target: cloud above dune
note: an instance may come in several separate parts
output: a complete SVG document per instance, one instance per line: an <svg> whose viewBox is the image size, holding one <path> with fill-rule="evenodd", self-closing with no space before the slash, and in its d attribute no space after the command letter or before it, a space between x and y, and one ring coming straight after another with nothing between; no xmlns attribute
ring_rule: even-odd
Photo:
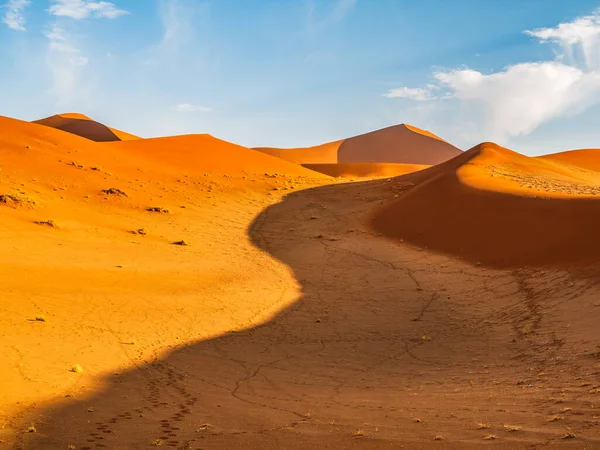
<svg viewBox="0 0 600 450"><path fill-rule="evenodd" d="M31 0L10 0L2 7L6 10L2 16L1 22L5 24L10 28L16 31L26 31L25 25L26 21L24 14L25 8L31 4Z"/></svg>
<svg viewBox="0 0 600 450"><path fill-rule="evenodd" d="M73 39L67 34L65 30L54 23L45 34L48 41L48 48L46 58L46 62L52 82L52 93L59 105L67 105L77 98L81 97L83 93L79 85L79 81L84 68L88 63L88 58L84 57L76 45Z"/></svg>
<svg viewBox="0 0 600 450"><path fill-rule="evenodd" d="M95 18L101 18L114 19L130 13L128 11L118 8L114 3L105 1L75 0L53 0L51 5L48 11L51 15L71 18L76 20L80 20L92 17Z"/></svg>
<svg viewBox="0 0 600 450"><path fill-rule="evenodd" d="M600 10L591 15L577 18L570 22L562 23L553 28L543 28L525 31L526 35L536 38L542 44L550 43L556 45L555 57L552 61L528 62L507 66L503 70L487 74L468 68L436 72L432 74L434 83L423 87L402 87L389 90L384 96L391 98L402 98L416 101L453 102L456 112L453 116L462 124L466 124L465 129L479 130L469 135L470 139L489 140L504 143L512 137L527 135L549 120L579 113L600 101ZM443 109L447 117L448 111L447 105Z"/></svg>
<svg viewBox="0 0 600 450"><path fill-rule="evenodd" d="M189 103L181 103L171 107L170 109L174 111L183 113L204 112L210 112L213 110L210 108L206 107Z"/></svg>

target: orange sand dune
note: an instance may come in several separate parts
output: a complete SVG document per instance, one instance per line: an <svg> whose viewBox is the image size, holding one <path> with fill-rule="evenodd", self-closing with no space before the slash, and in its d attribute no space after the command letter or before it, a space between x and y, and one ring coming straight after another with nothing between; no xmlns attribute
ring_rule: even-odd
<svg viewBox="0 0 600 450"><path fill-rule="evenodd" d="M167 165L173 168L184 169L191 171L210 172L232 175L238 175L264 173L275 173L322 178L322 174L307 169L300 166L254 150L224 141L207 134L195 134L170 137L136 140L107 144L111 148L139 158L146 158L152 161Z"/></svg>
<svg viewBox="0 0 600 450"><path fill-rule="evenodd" d="M76 113L65 113L34 121L32 122L42 125L55 128L98 142L124 141L141 139L131 134L112 128L106 126L82 114Z"/></svg>
<svg viewBox="0 0 600 450"><path fill-rule="evenodd" d="M480 449L492 440L497 448L590 448L600 442L597 411L597 337L599 286L592 280L572 277L568 270L491 270L379 236L363 226L376 205L399 198L383 227L392 234L414 225L431 234L417 237L430 243L447 231L445 243L463 242L471 257L479 244L507 253L501 242L513 249L510 262L527 260L513 244L541 247L545 258L569 258L563 244L583 259L579 238L588 238L594 225L596 171L525 157L489 144L446 163L397 178L346 184L286 161L202 135L108 143L100 143L46 126L0 117L0 344L0 442L7 448L27 450L96 449L131 450L155 448L268 449L444 448L449 450ZM559 227L582 233L547 237ZM501 222L508 211L524 223ZM515 210L519 198L532 201ZM589 212L589 228L579 220Z"/></svg>
<svg viewBox="0 0 600 450"><path fill-rule="evenodd" d="M372 218L372 227L388 236L438 251L452 254L471 261L501 267L520 267L526 265L540 265L590 263L597 262L600 246L597 234L600 224L600 172L557 162L557 158L529 158L491 143L482 143L460 156L438 166L396 179L399 199L378 211ZM572 162L572 155L565 158Z"/></svg>
<svg viewBox="0 0 600 450"><path fill-rule="evenodd" d="M427 165L407 164L377 163L339 163L337 164L303 164L303 166L311 170L325 174L334 177L390 177L402 175L422 170L428 167Z"/></svg>
<svg viewBox="0 0 600 450"><path fill-rule="evenodd" d="M431 133L409 125L401 124L342 140L313 147L292 149L281 149L261 147L256 150L300 164L364 163L392 163L430 165L437 164L459 155L462 151Z"/></svg>
<svg viewBox="0 0 600 450"><path fill-rule="evenodd" d="M547 161L555 161L562 164L581 167L580 168L600 171L600 149L579 149L541 156L537 158Z"/></svg>

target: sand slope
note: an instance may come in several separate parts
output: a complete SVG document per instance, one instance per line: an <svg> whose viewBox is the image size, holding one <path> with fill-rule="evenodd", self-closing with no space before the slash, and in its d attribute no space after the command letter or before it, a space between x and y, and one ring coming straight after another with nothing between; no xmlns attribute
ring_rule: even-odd
<svg viewBox="0 0 600 450"><path fill-rule="evenodd" d="M122 141L135 140L140 138L131 134L112 128L106 126L82 114L76 113L64 113L37 120L32 122L42 125L55 128L98 142Z"/></svg>
<svg viewBox="0 0 600 450"><path fill-rule="evenodd" d="M431 165L440 163L460 154L460 150L438 137L429 132L409 125L401 124L350 138L314 147L293 149L257 148L257 150L300 164L364 163L391 163Z"/></svg>
<svg viewBox="0 0 600 450"><path fill-rule="evenodd" d="M282 173L301 176L309 176L319 178L323 175L284 160L244 147L224 141L207 134L197 134L129 141L107 144L112 150L126 153L141 159L147 159L156 163L167 165L174 169L182 169L191 171L210 172L233 175L248 174Z"/></svg>
<svg viewBox="0 0 600 450"><path fill-rule="evenodd" d="M383 177L389 177L398 176L422 170L429 167L428 165L408 164L376 163L339 163L337 164L303 164L303 167L318 172L334 177L353 177L357 178L362 177L366 178Z"/></svg>
<svg viewBox="0 0 600 450"><path fill-rule="evenodd" d="M600 248L600 241L595 237L600 223L600 173L590 168L574 167L570 164L557 163L556 159L529 158L491 143L484 143L441 165L396 179L399 199L378 211L372 219L372 227L388 236L410 242L423 247L452 254L471 261L501 267L519 267L532 264L541 265L587 263L595 262ZM572 160L567 154L563 159Z"/></svg>

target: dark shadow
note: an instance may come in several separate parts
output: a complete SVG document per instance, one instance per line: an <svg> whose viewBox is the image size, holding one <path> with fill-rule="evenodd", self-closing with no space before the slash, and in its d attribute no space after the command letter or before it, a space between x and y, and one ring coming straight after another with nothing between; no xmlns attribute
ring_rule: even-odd
<svg viewBox="0 0 600 450"><path fill-rule="evenodd" d="M71 118L61 118L61 122L57 125L52 127L60 130L65 131L96 142L108 142L121 141L121 139L108 127L100 123L90 120Z"/></svg>
<svg viewBox="0 0 600 450"><path fill-rule="evenodd" d="M564 424L545 424L547 408L535 402L543 395L530 393L514 382L536 376L530 367L553 374L559 370L547 362L560 355L567 366L569 345L547 343L547 351L531 347L549 336L546 322L532 318L531 305L520 300L526 275L517 281L511 273L487 271L407 246L400 247L365 230L364 223L369 212L383 200L393 198L395 183L384 180L329 186L296 192L262 212L248 230L254 244L289 266L302 287L302 297L261 326L180 347L162 358L106 379L106 388L91 398L66 398L42 413L35 433L21 433L16 449L66 449L73 444L77 450L174 448L183 449L212 449L397 448L401 442L411 449L432 448L436 434L444 437L443 449L481 448L482 434L473 428L483 417L496 423L524 423L537 416L547 433L563 434ZM575 292L562 277L553 274L551 290L567 299L584 295L580 285ZM535 337L522 330L528 325L534 327ZM520 443L513 439L511 448L521 448ZM551 389L540 382L536 389ZM579 434L575 421L568 424Z"/></svg>

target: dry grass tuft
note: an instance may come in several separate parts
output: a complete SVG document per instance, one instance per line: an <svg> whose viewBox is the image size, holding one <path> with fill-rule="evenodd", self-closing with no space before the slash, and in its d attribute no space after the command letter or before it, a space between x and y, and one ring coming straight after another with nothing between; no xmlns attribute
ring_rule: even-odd
<svg viewBox="0 0 600 450"><path fill-rule="evenodd" d="M146 208L146 211L151 212L164 213L168 213L170 212L169 209L164 208L160 207L150 207Z"/></svg>
<svg viewBox="0 0 600 450"><path fill-rule="evenodd" d="M53 228L58 228L58 225L52 220L48 220L46 221L36 221L33 223L40 225L47 226Z"/></svg>
<svg viewBox="0 0 600 450"><path fill-rule="evenodd" d="M128 195L123 191L117 188L108 188L110 189L106 189L102 190L102 193L109 195L114 195L128 197Z"/></svg>
<svg viewBox="0 0 600 450"><path fill-rule="evenodd" d="M546 422L555 422L563 419L564 417L559 415L555 415L546 420L548 421Z"/></svg>
<svg viewBox="0 0 600 450"><path fill-rule="evenodd" d="M437 435L437 436L434 437L434 440L438 441L443 440L442 436Z"/></svg>
<svg viewBox="0 0 600 450"><path fill-rule="evenodd" d="M70 370L70 371L78 374L82 374L83 373L83 369L81 365L77 364L75 364Z"/></svg>
<svg viewBox="0 0 600 450"><path fill-rule="evenodd" d="M172 242L173 245L186 246L187 246L190 244L184 240L181 240L179 241Z"/></svg>
<svg viewBox="0 0 600 450"><path fill-rule="evenodd" d="M504 428L505 428L507 432L514 432L519 431L523 428L521 426L505 425L504 424Z"/></svg>
<svg viewBox="0 0 600 450"><path fill-rule="evenodd" d="M355 438L362 437L365 435L364 431L361 429L359 429L353 433L353 435Z"/></svg>
<svg viewBox="0 0 600 450"><path fill-rule="evenodd" d="M487 424L481 423L479 423L475 428L476 430L480 430L488 428Z"/></svg>
<svg viewBox="0 0 600 450"><path fill-rule="evenodd" d="M572 429L568 429L567 433L560 439L572 439L576 438L576 435L570 430Z"/></svg>
<svg viewBox="0 0 600 450"><path fill-rule="evenodd" d="M497 438L497 436L493 434L489 434L484 437L484 440L496 440Z"/></svg>
<svg viewBox="0 0 600 450"><path fill-rule="evenodd" d="M26 431L29 433L36 433L37 431L36 427L32 424L32 425L28 427Z"/></svg>
<svg viewBox="0 0 600 450"><path fill-rule="evenodd" d="M152 445L157 446L162 446L164 442L162 439L157 439L152 441Z"/></svg>
<svg viewBox="0 0 600 450"><path fill-rule="evenodd" d="M44 322L46 322L47 319L46 318L44 315L39 315L35 317L35 321Z"/></svg>

